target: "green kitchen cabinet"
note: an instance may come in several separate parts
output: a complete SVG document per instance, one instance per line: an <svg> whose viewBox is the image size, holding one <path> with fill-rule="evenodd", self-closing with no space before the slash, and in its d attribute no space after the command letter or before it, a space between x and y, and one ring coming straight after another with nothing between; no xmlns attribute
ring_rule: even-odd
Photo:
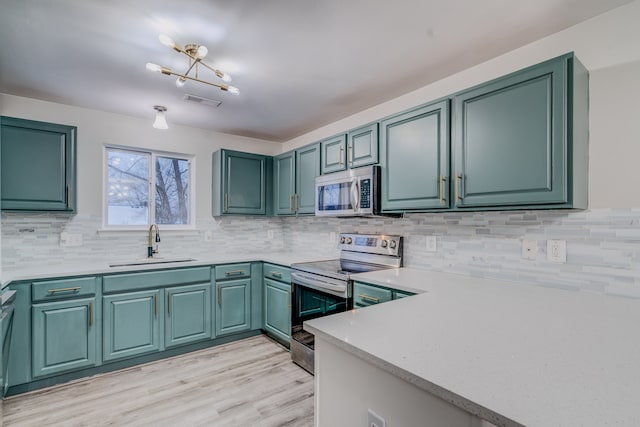
<svg viewBox="0 0 640 427"><path fill-rule="evenodd" d="M392 300L393 294L392 290L359 282L354 282L353 287L353 291L354 307L357 308L386 302Z"/></svg>
<svg viewBox="0 0 640 427"><path fill-rule="evenodd" d="M78 369L93 366L96 362L96 346L97 330L99 326L95 317L95 298L85 298L81 299L67 300L32 305L32 374L34 378Z"/></svg>
<svg viewBox="0 0 640 427"><path fill-rule="evenodd" d="M220 336L250 330L251 326L251 279L248 278L223 281L219 281L215 283L216 291L216 315L215 328L216 336Z"/></svg>
<svg viewBox="0 0 640 427"><path fill-rule="evenodd" d="M258 215L269 215L271 208L270 193L272 168L272 158L266 156L222 149L213 153L212 160L212 210L213 216L217 216L229 214Z"/></svg>
<svg viewBox="0 0 640 427"><path fill-rule="evenodd" d="M19 211L51 211L76 212L76 127L9 117L0 117L1 205L2 210Z"/></svg>
<svg viewBox="0 0 640 427"><path fill-rule="evenodd" d="M264 270L263 288L264 292L264 307L263 311L264 315L263 328L265 332L287 346L290 344L291 322L291 275L290 268L272 264L264 263Z"/></svg>
<svg viewBox="0 0 640 427"><path fill-rule="evenodd" d="M341 134L325 140L321 141L322 161L321 173L325 174L378 163L379 159L379 145L378 140L379 132L378 123L372 123L350 131L346 134Z"/></svg>
<svg viewBox="0 0 640 427"><path fill-rule="evenodd" d="M449 99L433 103L387 118L381 122L380 163L382 175L381 210L387 212L418 211L450 208L449 186L450 154L450 124Z"/></svg>
<svg viewBox="0 0 640 427"><path fill-rule="evenodd" d="M103 361L111 361L152 352L160 351L160 320L162 303L161 299L163 295L159 289L108 295L103 297Z"/></svg>
<svg viewBox="0 0 640 427"><path fill-rule="evenodd" d="M588 116L587 107L588 75L586 70L571 53L525 69L456 94L454 101L455 130L454 151L455 208L481 208L522 206L537 207L587 208L587 142Z"/></svg>
<svg viewBox="0 0 640 427"><path fill-rule="evenodd" d="M189 285L165 288L165 348L166 348L211 338L212 321L211 310L212 305L211 298L211 283Z"/></svg>
<svg viewBox="0 0 640 427"><path fill-rule="evenodd" d="M315 143L275 157L274 162L274 184L275 214L282 215L311 214L315 213L315 178L320 175L320 165L321 155L319 143Z"/></svg>

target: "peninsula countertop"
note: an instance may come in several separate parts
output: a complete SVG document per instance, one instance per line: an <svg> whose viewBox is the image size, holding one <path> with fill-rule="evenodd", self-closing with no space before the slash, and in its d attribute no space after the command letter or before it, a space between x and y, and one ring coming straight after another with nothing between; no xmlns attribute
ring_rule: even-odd
<svg viewBox="0 0 640 427"><path fill-rule="evenodd" d="M584 292L570 291L407 268L354 275L354 280L420 293L416 296L305 322L305 329L325 340L471 413L498 425L553 426L640 426L640 300Z"/></svg>

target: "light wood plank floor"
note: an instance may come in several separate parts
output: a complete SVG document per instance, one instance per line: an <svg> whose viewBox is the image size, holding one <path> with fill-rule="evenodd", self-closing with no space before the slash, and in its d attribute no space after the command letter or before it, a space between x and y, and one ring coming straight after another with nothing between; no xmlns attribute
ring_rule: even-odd
<svg viewBox="0 0 640 427"><path fill-rule="evenodd" d="M304 427L313 425L313 377L291 362L289 353L266 337L258 336L225 345L94 377L84 380L10 398L3 402L1 426L95 426L99 425L154 426L214 426L218 427L271 426Z"/></svg>

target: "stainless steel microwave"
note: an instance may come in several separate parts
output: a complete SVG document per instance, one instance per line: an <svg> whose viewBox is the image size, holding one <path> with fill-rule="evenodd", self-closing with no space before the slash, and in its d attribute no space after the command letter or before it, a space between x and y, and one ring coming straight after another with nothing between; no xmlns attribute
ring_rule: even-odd
<svg viewBox="0 0 640 427"><path fill-rule="evenodd" d="M380 205L380 193L381 173L380 166L375 165L357 168L329 174L316 177L315 186L315 216L368 216L379 215Z"/></svg>

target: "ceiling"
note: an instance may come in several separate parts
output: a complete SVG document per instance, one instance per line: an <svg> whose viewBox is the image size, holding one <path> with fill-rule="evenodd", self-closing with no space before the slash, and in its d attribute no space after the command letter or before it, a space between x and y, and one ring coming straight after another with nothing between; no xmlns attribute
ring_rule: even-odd
<svg viewBox="0 0 640 427"><path fill-rule="evenodd" d="M0 92L144 118L153 119L153 104L166 105L168 122L283 143L302 134L408 92L624 4L630 0L391 0L3 0L0 18ZM148 61L184 72L188 58L159 43L158 34L165 33L182 46L190 42L208 46L207 62L233 75L233 84L241 90L239 97L193 81L178 89L174 78L145 70ZM185 93L222 101L221 106L215 108L183 100ZM200 78L218 80L210 71L201 69Z"/></svg>

